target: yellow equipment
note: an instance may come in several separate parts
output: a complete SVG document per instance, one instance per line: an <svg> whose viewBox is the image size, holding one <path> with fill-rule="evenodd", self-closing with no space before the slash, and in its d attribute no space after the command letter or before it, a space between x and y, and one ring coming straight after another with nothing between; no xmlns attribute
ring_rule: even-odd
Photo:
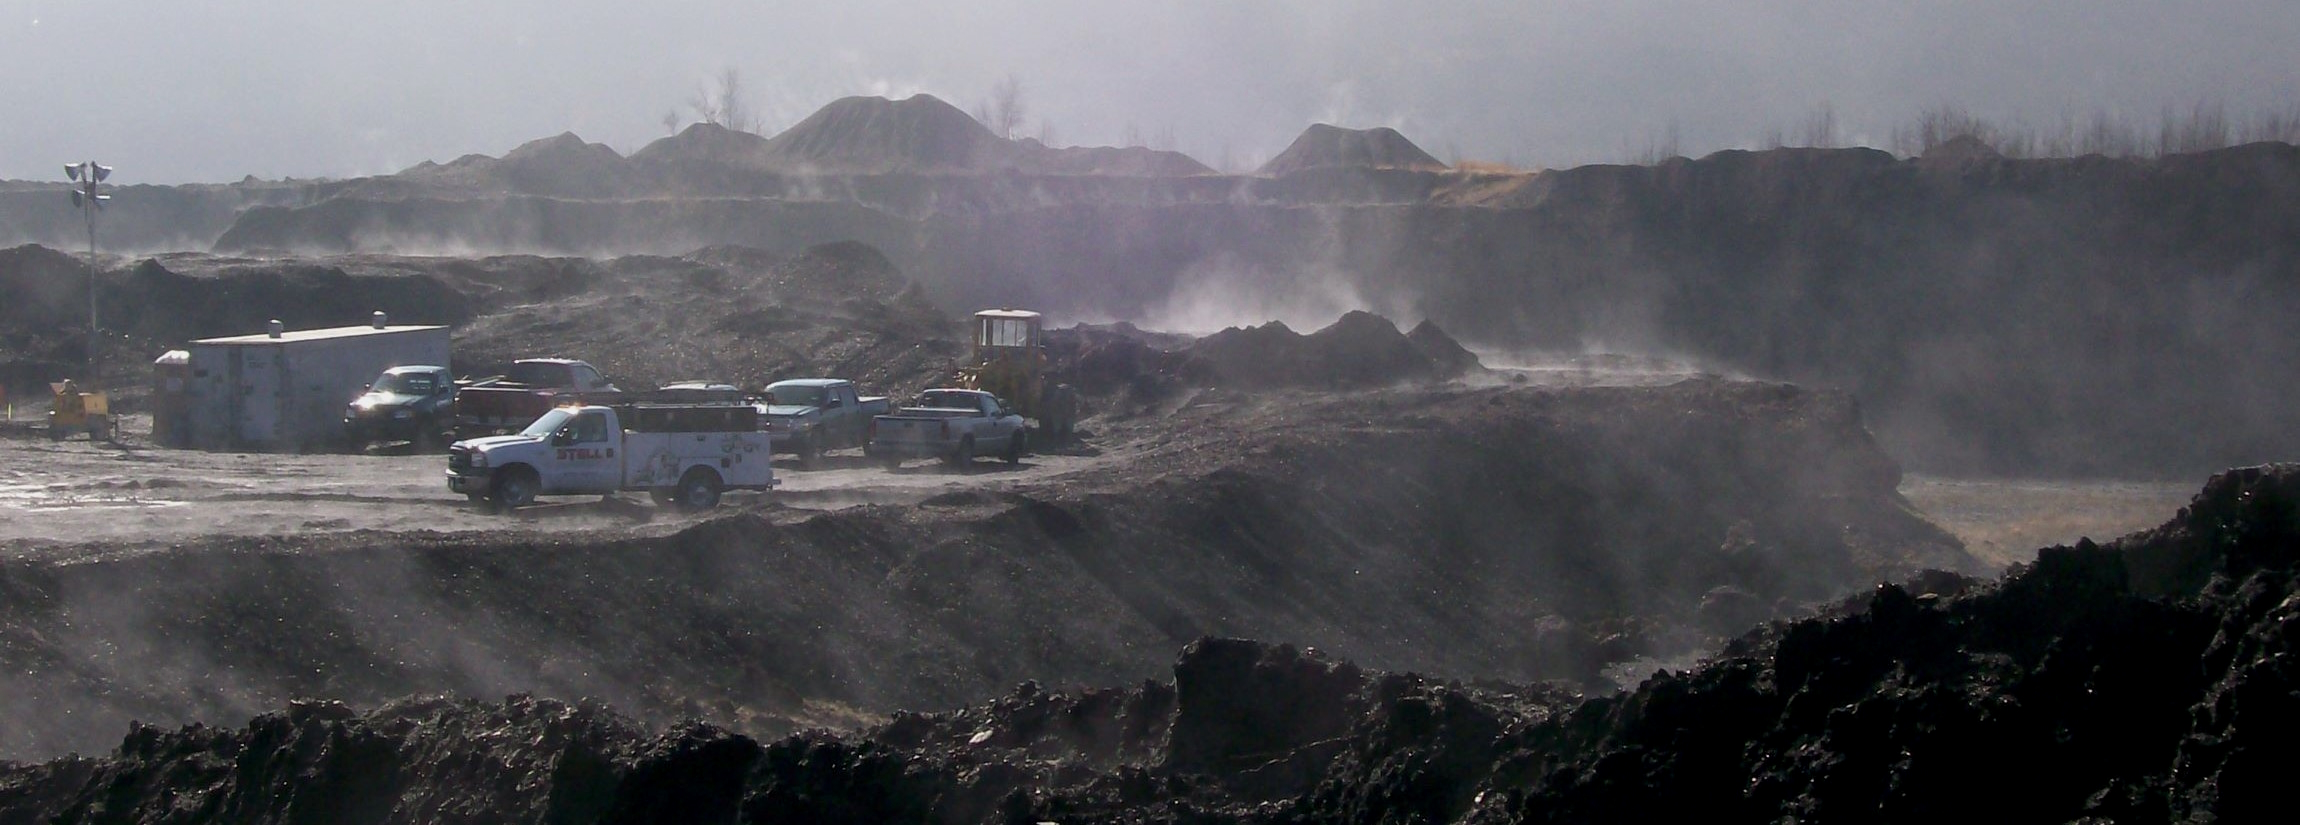
<svg viewBox="0 0 2300 825"><path fill-rule="evenodd" d="M1042 315L1035 311L1000 309L975 312L972 363L959 369L958 384L964 388L989 392L1013 405L1019 413L1036 421L1041 432L1057 441L1072 437L1077 415L1077 395L1070 386L1053 381L1043 343Z"/></svg>
<svg viewBox="0 0 2300 825"><path fill-rule="evenodd" d="M51 440L62 440L76 433L86 433L91 440L113 441L117 435L117 423L108 412L108 394L101 392L82 392L74 380L68 380L50 385L54 395L52 407L48 415L48 433Z"/></svg>

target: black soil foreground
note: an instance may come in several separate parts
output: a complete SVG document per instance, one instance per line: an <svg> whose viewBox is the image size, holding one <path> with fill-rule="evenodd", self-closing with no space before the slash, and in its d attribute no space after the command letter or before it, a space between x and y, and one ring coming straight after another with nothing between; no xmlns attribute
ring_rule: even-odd
<svg viewBox="0 0 2300 825"><path fill-rule="evenodd" d="M0 822L266 822L712 822L1300 822L2062 822L2254 821L2285 806L2284 773L2299 758L2289 631L2300 615L2300 467L2271 467L2221 474L2167 525L2108 544L2052 548L1996 583L1937 573L1883 586L1810 618L1773 622L1736 639L1695 670L1657 673L1633 691L1587 698L1542 685L1471 684L1366 668L1321 652L1229 639L1203 638L1184 647L1167 680L1059 692L1026 682L997 700L942 714L905 713L853 733L806 732L766 743L693 722L654 732L596 706L514 696L499 702L405 699L363 714L335 703L299 703L235 729L135 727L112 755L9 767L0 776Z"/></svg>

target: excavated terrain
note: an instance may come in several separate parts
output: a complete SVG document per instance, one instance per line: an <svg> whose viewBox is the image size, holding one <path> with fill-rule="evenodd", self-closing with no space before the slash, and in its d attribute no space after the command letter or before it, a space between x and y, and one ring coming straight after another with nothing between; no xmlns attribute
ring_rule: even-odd
<svg viewBox="0 0 2300 825"><path fill-rule="evenodd" d="M490 521L441 489L423 456L236 456L46 442L15 421L0 431L0 514L44 526L0 532L0 760L0 822L1749 821L2214 821L2261 809L2293 754L2285 629L2299 600L2300 468L2227 471L2162 527L2108 543L1973 555L1901 498L1902 464L1940 471L2178 475L2288 451L2289 284L2300 152L2278 143L2150 161L1892 157L1866 150L1789 150L1521 175L1445 171L1396 132L1314 128L1265 175L1216 175L1171 152L1060 149L996 139L939 101L846 99L775 139L698 127L625 157L571 135L366 180L132 190L114 213L124 248L221 249L99 259L104 336L89 343L85 263L47 246L0 249L0 385L21 401L93 356L121 411L137 422L150 358L195 337L365 322L370 312L453 326L458 373L484 376L519 356L585 357L626 387L832 374L899 397L946 381L967 347L963 308L1019 305L1114 322L1057 329L1046 346L1084 402L1083 438L1014 465L884 470L848 455L703 518L611 497ZM56 220L18 220L53 187L0 184L0 238L53 238ZM1678 362L1812 385L1698 374ZM1304 335L1276 317L1339 318ZM1450 331L1506 355L1481 363Z"/></svg>
<svg viewBox="0 0 2300 825"><path fill-rule="evenodd" d="M1907 510L1895 491L1899 471L1867 439L1847 399L1783 385L1698 379L1660 388L1432 387L1347 393L1196 391L1168 416L1108 420L1096 442L1103 455L1064 474L929 489L911 498L831 510L797 509L771 496L676 530L436 533L314 529L270 536L18 547L0 572L0 637L14 666L0 676L0 695L18 721L0 733L0 753L25 758L101 748L129 722L230 721L306 696L369 704L415 692L599 697L648 721L695 715L754 734L973 701L1030 678L1057 684L1119 683L1155 675L1173 649L1203 634L1244 636L1314 646L1376 666L1512 681L1544 679L1601 687L1616 664L1686 655L1769 617L1794 615L1867 583L1930 568L1973 569L1957 542ZM436 490L442 510L460 500Z"/></svg>
<svg viewBox="0 0 2300 825"><path fill-rule="evenodd" d="M1519 821L1916 822L1963 821L2245 821L2284 806L2280 774L2300 753L2291 736L2295 674L2288 645L2300 591L2300 468L2272 466L2219 475L2171 522L2110 544L2054 548L1993 583L1937 572L1847 599L1820 615L1771 623L1741 636L1695 669L1657 673L1629 692L1589 697L1538 685L1477 684L1369 668L1326 652L1213 637L1188 643L1164 678L1111 687L1050 689L1034 681L959 711L901 714L853 733L809 732L765 741L696 722L650 729L594 705L515 696L498 701L409 698L363 712L335 703L300 703L237 727L134 728L112 754L0 769L0 822L319 821L766 822Z"/></svg>

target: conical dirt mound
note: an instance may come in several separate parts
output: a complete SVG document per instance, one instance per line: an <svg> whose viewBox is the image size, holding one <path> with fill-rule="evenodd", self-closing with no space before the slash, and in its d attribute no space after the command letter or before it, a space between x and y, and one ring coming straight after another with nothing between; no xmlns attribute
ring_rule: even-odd
<svg viewBox="0 0 2300 825"><path fill-rule="evenodd" d="M768 142L765 155L771 165L788 169L808 168L830 171L867 172L910 171L965 171L996 167L1017 153L1017 145L999 138L968 114L933 96L921 94L897 102L877 97L850 97L835 101Z"/></svg>
<svg viewBox="0 0 2300 825"><path fill-rule="evenodd" d="M1312 125L1284 151L1272 159L1259 170L1261 174L1277 176L1315 168L1344 167L1441 171L1448 167L1421 149L1395 130L1385 127L1366 130L1352 130L1321 123Z"/></svg>

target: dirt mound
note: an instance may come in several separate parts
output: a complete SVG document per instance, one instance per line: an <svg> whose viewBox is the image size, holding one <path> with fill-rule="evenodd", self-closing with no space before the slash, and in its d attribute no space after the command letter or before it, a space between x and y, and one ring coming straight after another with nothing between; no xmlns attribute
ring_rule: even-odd
<svg viewBox="0 0 2300 825"><path fill-rule="evenodd" d="M1225 385L1242 387L1275 386L1350 389L1452 379L1480 369L1476 357L1427 320L1416 327L1414 337L1401 333L1388 319L1363 311L1348 312L1333 324L1308 335L1300 335L1278 321L1256 327L1224 329L1189 346L1188 354L1207 363L1213 375Z"/></svg>
<svg viewBox="0 0 2300 825"><path fill-rule="evenodd" d="M1025 150L1023 168L1041 173L1060 175L1101 175L1127 177L1174 177L1215 174L1216 170L1180 152L1155 150L1144 147L1046 147L1033 137L1020 141Z"/></svg>
<svg viewBox="0 0 2300 825"><path fill-rule="evenodd" d="M768 139L755 134L708 123L696 123L674 135L657 140L633 153L631 160L666 165L696 164L741 167L760 167L765 165L768 154Z"/></svg>
<svg viewBox="0 0 2300 825"><path fill-rule="evenodd" d="M400 323L463 323L474 314L474 298L450 279L423 272L366 272L329 261L264 261L191 255L171 255L145 259L123 269L117 259L107 259L97 282L102 337L97 354L108 383L115 390L143 387L152 357L197 338L260 332L274 318L292 329L365 324L373 311L383 310ZM48 382L84 371L89 288L85 262L37 246L0 251L0 288L13 298L0 308L0 376L15 397L33 397Z"/></svg>
<svg viewBox="0 0 2300 825"><path fill-rule="evenodd" d="M291 799L366 822L421 818L438 806L504 815L663 816L748 821L1724 821L2205 821L2279 809L2292 759L2290 694L2300 687L2287 632L2300 614L2300 466L2235 471L2215 478L2173 522L2108 546L2046 548L2036 562L1990 584L1938 573L1878 588L1818 617L1771 624L1736 640L1695 670L1656 673L1633 691L1587 698L1541 685L1471 684L1369 670L1305 649L1205 638L1186 646L1167 680L1123 689L1047 690L1027 681L1001 698L947 713L903 714L852 734L808 733L765 744L693 724L653 736L592 709L516 698L499 705L410 701L360 717L334 705L305 705L257 719L244 730L136 728L110 757L0 767L0 819L73 822L102 806L109 812L285 810Z"/></svg>
<svg viewBox="0 0 2300 825"><path fill-rule="evenodd" d="M888 172L975 171L1003 166L1022 149L1017 143L1001 139L967 113L931 95L921 94L900 101L860 96L838 99L767 142L762 156L769 166L789 171Z"/></svg>
<svg viewBox="0 0 2300 825"><path fill-rule="evenodd" d="M0 251L0 293L10 297L0 304L0 386L13 398L37 398L45 394L47 383L79 374L86 358L89 279L86 261L46 247L26 245Z"/></svg>
<svg viewBox="0 0 2300 825"><path fill-rule="evenodd" d="M1382 127L1366 130L1348 129L1320 123L1309 127L1288 147L1261 167L1257 174L1279 176L1311 169L1341 167L1427 171L1444 171L1446 165L1421 149L1394 129Z"/></svg>
<svg viewBox="0 0 2300 825"><path fill-rule="evenodd" d="M554 300L510 305L476 318L456 331L458 371L485 375L518 358L554 355L587 359L626 389L647 388L678 380L710 379L755 388L782 378L833 375L855 379L874 391L909 393L947 379L960 351L961 325L928 302L878 250L859 242L842 242L813 247L797 255L779 255L742 247L711 247L680 258L636 256L576 264L590 271L587 288Z"/></svg>

